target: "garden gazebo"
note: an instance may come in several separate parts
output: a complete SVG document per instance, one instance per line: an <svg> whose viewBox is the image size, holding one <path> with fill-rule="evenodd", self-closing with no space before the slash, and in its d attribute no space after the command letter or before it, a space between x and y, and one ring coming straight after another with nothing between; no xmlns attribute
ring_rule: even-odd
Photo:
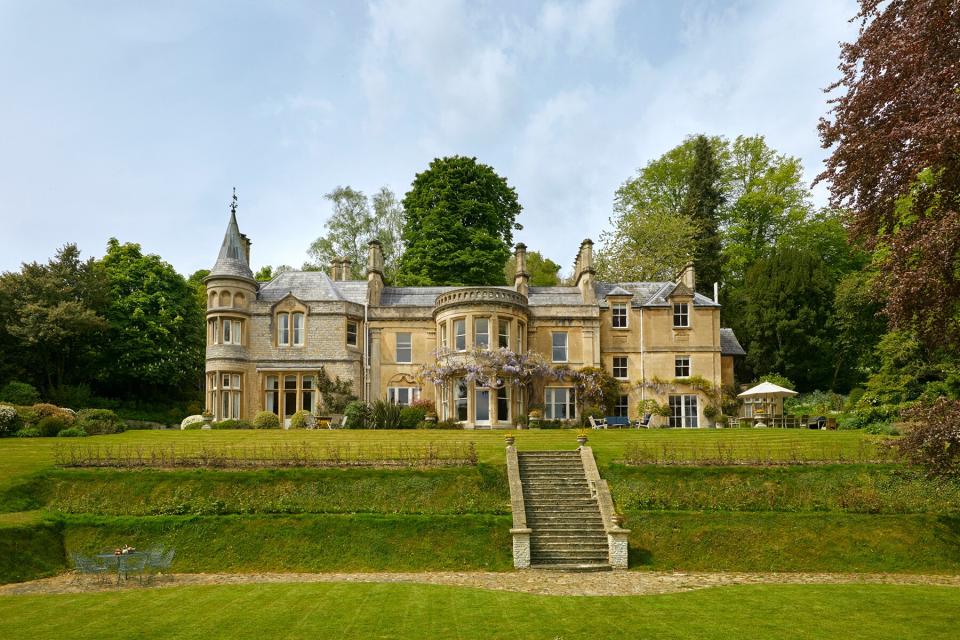
<svg viewBox="0 0 960 640"><path fill-rule="evenodd" d="M741 418L754 421L756 426L762 425L764 419L783 419L783 402L785 397L797 395L797 392L791 390L769 382L763 382L737 395L742 400L740 414Z"/></svg>

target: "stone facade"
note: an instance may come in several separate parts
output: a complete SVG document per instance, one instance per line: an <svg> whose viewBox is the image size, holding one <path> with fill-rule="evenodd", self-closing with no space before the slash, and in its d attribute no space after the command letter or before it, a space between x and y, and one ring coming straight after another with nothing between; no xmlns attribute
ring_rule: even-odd
<svg viewBox="0 0 960 640"><path fill-rule="evenodd" d="M673 418L655 416L656 426L708 426L703 411L711 400L708 395L681 382L690 375L716 386L732 384L733 357L743 353L731 331L720 327L720 306L712 299L696 293L693 266L687 266L674 282L596 282L591 242L585 239L577 253L572 286L531 287L525 267L525 246L517 245L517 275L513 287L387 287L383 279L383 257L379 242L370 243L366 281L348 281L349 263L336 260L328 272L286 272L263 284L255 281L249 266L250 242L240 232L233 212L217 261L207 279L207 408L218 418L250 419L258 411L271 410L287 421L298 410L325 413L317 388L319 373L351 381L354 394L367 401L385 398L404 405L418 398L434 401L439 417L460 420L467 427L511 427L535 404L543 407L547 419L576 419L581 411L571 384L553 383L534 389L529 399L523 389L477 389L472 383L445 387L424 386L417 377L421 366L435 362L437 352L505 347L518 352L537 350L547 361L572 367L601 366L623 380L619 412L637 420L649 400L674 407Z"/></svg>

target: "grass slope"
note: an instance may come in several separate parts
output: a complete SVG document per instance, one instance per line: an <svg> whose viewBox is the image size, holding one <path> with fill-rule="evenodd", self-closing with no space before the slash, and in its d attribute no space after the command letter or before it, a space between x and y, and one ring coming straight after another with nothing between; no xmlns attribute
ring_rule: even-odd
<svg viewBox="0 0 960 640"><path fill-rule="evenodd" d="M960 513L960 481L927 479L921 472L896 465L850 465L767 467L683 467L657 466L630 467L612 464L602 472L610 484L615 503L622 510L833 512L864 513Z"/></svg>
<svg viewBox="0 0 960 640"><path fill-rule="evenodd" d="M40 520L37 513L26 513L24 514L5 514L0 519L0 583L17 582L57 574L65 568L66 558L61 527L58 523Z"/></svg>
<svg viewBox="0 0 960 640"><path fill-rule="evenodd" d="M142 549L156 542L177 550L173 569L178 572L351 571L510 570L512 566L510 516L468 515L448 516L388 515L343 515L144 517L68 517L63 520L64 544L67 550L91 553L112 549L125 543Z"/></svg>
<svg viewBox="0 0 960 640"><path fill-rule="evenodd" d="M193 587L54 596L0 596L0 636L10 640L58 638L162 638L191 639L224 638L410 638L511 639L634 638L657 639L694 638L712 639L747 638L756 639L869 638L874 640L921 638L927 640L955 637L955 615L960 606L960 589L944 587L906 587L873 585L737 586L658 596L626 597L556 597L426 585L340 583Z"/></svg>
<svg viewBox="0 0 960 640"><path fill-rule="evenodd" d="M922 514L902 515L663 512L628 512L626 527L630 528L630 563L632 568L650 568L659 570L861 572L960 573L960 517Z"/></svg>

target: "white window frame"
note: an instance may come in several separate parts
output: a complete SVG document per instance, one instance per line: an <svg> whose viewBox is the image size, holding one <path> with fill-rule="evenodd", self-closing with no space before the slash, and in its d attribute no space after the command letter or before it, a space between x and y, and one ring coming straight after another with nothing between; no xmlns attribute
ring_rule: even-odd
<svg viewBox="0 0 960 640"><path fill-rule="evenodd" d="M611 327L617 329L628 329L629 322L628 303L618 302L616 303L611 303Z"/></svg>
<svg viewBox="0 0 960 640"><path fill-rule="evenodd" d="M454 407L453 407L455 418L459 422L464 422L469 420L470 411L469 400L469 385L463 379L455 381L453 390L454 398ZM462 405L464 412L463 418L460 415L460 409Z"/></svg>
<svg viewBox="0 0 960 640"><path fill-rule="evenodd" d="M290 325L291 321L289 313L282 313L277 315L277 341L279 346L290 346L291 330Z"/></svg>
<svg viewBox="0 0 960 640"><path fill-rule="evenodd" d="M567 332L551 332L551 362L564 363L568 362L569 355L568 350L569 345ZM557 345L557 339L559 336L563 336L563 345ZM562 359L557 358L557 350L562 348Z"/></svg>
<svg viewBox="0 0 960 640"><path fill-rule="evenodd" d="M305 343L305 314L301 312L293 312L291 315L291 326L292 330L291 335L293 346L303 346Z"/></svg>
<svg viewBox="0 0 960 640"><path fill-rule="evenodd" d="M359 339L359 323L348 319L346 326L346 345L350 347L357 347ZM351 343L351 325L353 328L353 339Z"/></svg>
<svg viewBox="0 0 960 640"><path fill-rule="evenodd" d="M504 348L509 349L510 343L510 327L511 321L504 318L498 318L497 322L498 336L498 348Z"/></svg>
<svg viewBox="0 0 960 640"><path fill-rule="evenodd" d="M221 335L223 336L223 340L222 344L231 345L242 345L242 321L228 318L223 318Z"/></svg>
<svg viewBox="0 0 960 640"><path fill-rule="evenodd" d="M613 415L617 417L629 417L629 395L623 394L619 395L614 406L614 410Z"/></svg>
<svg viewBox="0 0 960 640"><path fill-rule="evenodd" d="M516 349L516 353L523 353L523 344L525 324L521 322L517 323L516 337L516 341L517 345Z"/></svg>
<svg viewBox="0 0 960 640"><path fill-rule="evenodd" d="M691 374L691 358L688 354L687 356L675 356L675 378L688 378ZM683 373L684 369L686 373Z"/></svg>
<svg viewBox="0 0 960 640"><path fill-rule="evenodd" d="M690 304L685 302L681 303L673 303L673 328L688 328L691 326L690 321Z"/></svg>
<svg viewBox="0 0 960 640"><path fill-rule="evenodd" d="M699 427L699 414L698 416L699 405L698 396L693 394L686 394L682 395L670 395L668 398L668 404L671 410L671 414L669 418L669 427L695 428Z"/></svg>
<svg viewBox="0 0 960 640"><path fill-rule="evenodd" d="M574 387L546 387L544 390L544 418L550 420L569 420L576 419L576 395ZM567 414L560 417L558 409L563 406L563 411ZM561 399L561 391L564 398Z"/></svg>
<svg viewBox="0 0 960 640"><path fill-rule="evenodd" d="M237 373L223 372L219 372L215 378L218 382L219 394L218 402L215 410L218 420L234 419L239 421L241 412L241 400L242 388L241 375Z"/></svg>
<svg viewBox="0 0 960 640"><path fill-rule="evenodd" d="M440 348L446 350L448 346L447 322L441 322L438 327Z"/></svg>
<svg viewBox="0 0 960 640"><path fill-rule="evenodd" d="M413 360L412 333L408 332L398 332L395 334L396 362L399 364L411 364ZM401 349L406 352L407 359L401 359ZM406 344L402 345L401 336L404 336Z"/></svg>
<svg viewBox="0 0 960 640"><path fill-rule="evenodd" d="M483 349L488 350L490 347L490 319L486 317L478 317L474 319L474 347L478 349ZM485 331L480 331L480 327L481 323L485 324ZM483 340L481 344L481 336L483 336Z"/></svg>
<svg viewBox="0 0 960 640"><path fill-rule="evenodd" d="M454 347L457 352L463 352L467 350L466 331L466 319L464 318L453 319L454 343ZM458 332L458 329L462 329L462 332Z"/></svg>
<svg viewBox="0 0 960 640"><path fill-rule="evenodd" d="M506 385L497 389L494 395L494 401L496 408L496 419L498 423L510 422L511 404L511 395L510 390ZM502 415L500 411L500 404L501 400L504 400L506 404L506 415Z"/></svg>
<svg viewBox="0 0 960 640"><path fill-rule="evenodd" d="M629 360L628 356L614 356L612 359L612 373L613 377L619 380L627 380L629 376ZM622 375L618 375L618 369L622 369ZM622 366L618 366L618 361L622 361Z"/></svg>
<svg viewBox="0 0 960 640"><path fill-rule="evenodd" d="M420 398L421 391L419 387L403 386L396 386L387 388L387 402L401 406L409 406Z"/></svg>

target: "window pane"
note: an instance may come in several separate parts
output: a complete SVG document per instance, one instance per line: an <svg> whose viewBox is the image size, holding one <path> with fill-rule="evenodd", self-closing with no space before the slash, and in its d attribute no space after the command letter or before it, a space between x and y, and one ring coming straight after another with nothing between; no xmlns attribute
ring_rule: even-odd
<svg viewBox="0 0 960 640"><path fill-rule="evenodd" d="M475 323L474 337L475 339L475 347L483 349L489 348L489 320L486 318L476 318Z"/></svg>
<svg viewBox="0 0 960 640"><path fill-rule="evenodd" d="M552 333L552 360L556 362L563 362L567 361L567 333Z"/></svg>
<svg viewBox="0 0 960 640"><path fill-rule="evenodd" d="M232 340L231 322L228 320L223 320L223 338L224 344L231 344Z"/></svg>
<svg viewBox="0 0 960 640"><path fill-rule="evenodd" d="M629 413L628 408L629 404L628 395L620 395L617 400L614 410L614 415L618 417L629 417Z"/></svg>
<svg viewBox="0 0 960 640"><path fill-rule="evenodd" d="M628 376L627 357L613 357L613 377L620 379L626 379Z"/></svg>
<svg viewBox="0 0 960 640"><path fill-rule="evenodd" d="M675 377L690 377L690 359L687 355L683 357L677 357L675 360Z"/></svg>
<svg viewBox="0 0 960 640"><path fill-rule="evenodd" d="M501 422L508 422L510 419L508 390L505 388L497 389L497 420Z"/></svg>
<svg viewBox="0 0 960 640"><path fill-rule="evenodd" d="M446 349L448 345L447 326L445 322L440 324L438 328L439 338L440 347Z"/></svg>
<svg viewBox="0 0 960 640"><path fill-rule="evenodd" d="M498 342L498 347L503 348L509 348L509 332L510 322L507 320L499 320L498 325L499 325L498 334L499 335Z"/></svg>
<svg viewBox="0 0 960 640"><path fill-rule="evenodd" d="M219 322L216 320L211 321L212 331L212 344L217 344L219 340L219 335L218 337L219 329Z"/></svg>
<svg viewBox="0 0 960 640"><path fill-rule="evenodd" d="M240 388L240 374L236 374L232 376L232 386L235 390Z"/></svg>
<svg viewBox="0 0 960 640"><path fill-rule="evenodd" d="M675 327L689 327L689 308L687 303L675 303L673 307L673 313L674 319L673 323Z"/></svg>
<svg viewBox="0 0 960 640"><path fill-rule="evenodd" d="M357 341L358 325L354 322L347 322L347 344L350 346L357 346Z"/></svg>
<svg viewBox="0 0 960 640"><path fill-rule="evenodd" d="M296 376L285 376L284 381L284 390L296 390L297 386L297 381Z"/></svg>
<svg viewBox="0 0 960 640"><path fill-rule="evenodd" d="M466 350L465 320L454 320L455 346L456 351L462 351Z"/></svg>
<svg viewBox="0 0 960 640"><path fill-rule="evenodd" d="M684 398L684 427L698 427L698 410L697 395L686 395Z"/></svg>
<svg viewBox="0 0 960 640"><path fill-rule="evenodd" d="M490 393L489 389L476 389L475 406L475 418L477 422L488 422L490 418Z"/></svg>
<svg viewBox="0 0 960 640"><path fill-rule="evenodd" d="M408 363L412 362L412 356L411 333L396 333L396 361L399 363Z"/></svg>
<svg viewBox="0 0 960 640"><path fill-rule="evenodd" d="M682 427L682 396L671 395L669 398L669 404L671 412L669 420L669 427Z"/></svg>
<svg viewBox="0 0 960 640"><path fill-rule="evenodd" d="M221 392L221 408L220 415L218 416L220 420L227 419L230 415L230 392Z"/></svg>
<svg viewBox="0 0 960 640"><path fill-rule="evenodd" d="M293 313L293 341L295 345L300 345L304 344L304 314L300 313Z"/></svg>
<svg viewBox="0 0 960 640"><path fill-rule="evenodd" d="M232 393L232 413L231 417L235 419L240 419L240 399L241 395L239 391Z"/></svg>
<svg viewBox="0 0 960 640"><path fill-rule="evenodd" d="M289 345L289 314L280 314L278 317L279 324L278 325L278 343L281 345Z"/></svg>
<svg viewBox="0 0 960 640"><path fill-rule="evenodd" d="M516 344L516 352L518 353L522 352L523 348L523 344L524 324L518 323L517 331Z"/></svg>
<svg viewBox="0 0 960 640"><path fill-rule="evenodd" d="M467 421L467 395L468 391L466 383L464 381L460 381L455 388L455 405L458 421Z"/></svg>
<svg viewBox="0 0 960 640"><path fill-rule="evenodd" d="M612 305L612 326L616 328L623 328L627 327L627 305L623 303L617 303Z"/></svg>
<svg viewBox="0 0 960 640"><path fill-rule="evenodd" d="M397 403L401 405L409 405L409 388L398 388Z"/></svg>

